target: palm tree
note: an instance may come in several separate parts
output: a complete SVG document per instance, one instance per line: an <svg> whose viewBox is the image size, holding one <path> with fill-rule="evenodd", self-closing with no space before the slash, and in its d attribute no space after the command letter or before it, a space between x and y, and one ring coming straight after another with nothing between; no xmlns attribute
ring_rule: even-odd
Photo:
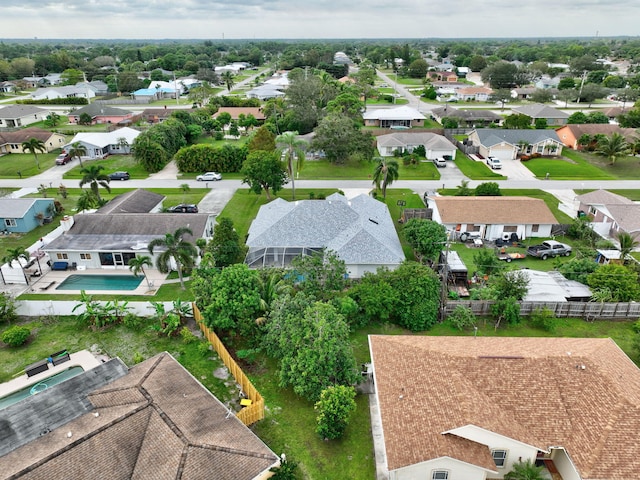
<svg viewBox="0 0 640 480"><path fill-rule="evenodd" d="M101 173L104 167L99 165L90 165L87 167L83 167L80 171L83 175L83 176L79 183L80 187L86 184L89 184L91 190L99 202L101 201L101 197L99 193L99 187L104 187L108 192L112 192L109 185L110 179L108 175Z"/></svg>
<svg viewBox="0 0 640 480"><path fill-rule="evenodd" d="M227 87L227 91L228 89L229 93L234 85L234 74L230 71L226 71L221 74L221 78L226 85Z"/></svg>
<svg viewBox="0 0 640 480"><path fill-rule="evenodd" d="M148 278L144 269L145 266L152 266L152 261L151 257L145 255L143 256L137 256L130 259L128 263L129 267L133 274L133 275L137 277L139 273L142 273L147 283L149 290L152 286Z"/></svg>
<svg viewBox="0 0 640 480"><path fill-rule="evenodd" d="M185 203L186 195L191 190L189 185L190 184L184 183L179 186L183 194L182 199L182 203Z"/></svg>
<svg viewBox="0 0 640 480"><path fill-rule="evenodd" d="M298 131L288 131L276 137L276 143L280 148L282 158L286 161L288 174L292 184L292 197L295 201L295 177L302 168L305 160L305 151L303 147L308 143L305 140L298 138Z"/></svg>
<svg viewBox="0 0 640 480"><path fill-rule="evenodd" d="M629 146L624 137L615 131L610 137L603 136L598 142L596 153L609 159L612 165L614 164L617 158L625 156L629 153Z"/></svg>
<svg viewBox="0 0 640 480"><path fill-rule="evenodd" d="M30 257L29 253L25 249L21 247L15 247L13 248L7 248L7 252L2 261L8 264L10 268L13 268L13 262L16 261L20 266L22 270L25 277L25 282L29 283L26 276L22 263L20 263L20 258L28 262Z"/></svg>
<svg viewBox="0 0 640 480"><path fill-rule="evenodd" d="M87 155L87 151L86 147L79 142L74 142L71 146L70 150L68 152L71 158L78 158L81 167L83 167L82 161L81 157Z"/></svg>
<svg viewBox="0 0 640 480"><path fill-rule="evenodd" d="M40 165L38 159L37 152L39 151L46 154L46 147L43 141L32 137L29 140L22 142L21 146L23 151L26 151L34 154L35 162L39 171L40 169Z"/></svg>
<svg viewBox="0 0 640 480"><path fill-rule="evenodd" d="M192 267L198 254L197 248L192 244L183 238L186 234L193 235L193 232L188 227L180 227L173 234L169 233L165 234L165 237L153 239L148 245L149 252L153 254L154 248L159 247L165 251L159 254L156 260L156 266L161 273L168 273L170 269L171 258L175 262L182 289L184 290L185 288L182 272L182 267Z"/></svg>
<svg viewBox="0 0 640 480"><path fill-rule="evenodd" d="M47 119L51 125L51 126L56 127L61 120L61 116L55 112L51 112L48 116Z"/></svg>
<svg viewBox="0 0 640 480"><path fill-rule="evenodd" d="M386 198L386 188L399 178L399 163L394 159L387 159L383 157L378 157L376 162L378 162L374 170L373 177L373 183L378 191L382 187L383 198Z"/></svg>
<svg viewBox="0 0 640 480"><path fill-rule="evenodd" d="M621 257L624 263L626 263L626 258L640 243L633 236L626 232L621 232L617 234L617 239L620 245Z"/></svg>
<svg viewBox="0 0 640 480"><path fill-rule="evenodd" d="M504 480L544 480L545 477L542 474L542 467L538 467L533 463L529 460L528 461L515 463L512 470L504 476Z"/></svg>
<svg viewBox="0 0 640 480"><path fill-rule="evenodd" d="M76 204L77 211L82 212L96 207L98 203L97 199L94 194L92 190L82 190Z"/></svg>

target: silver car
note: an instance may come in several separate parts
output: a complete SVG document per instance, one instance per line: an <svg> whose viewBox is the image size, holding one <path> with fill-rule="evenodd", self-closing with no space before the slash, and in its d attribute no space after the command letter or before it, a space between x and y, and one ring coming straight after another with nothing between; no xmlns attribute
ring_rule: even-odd
<svg viewBox="0 0 640 480"><path fill-rule="evenodd" d="M198 181L218 181L222 179L222 175L220 173L214 172L207 172L205 173L197 176L196 179Z"/></svg>

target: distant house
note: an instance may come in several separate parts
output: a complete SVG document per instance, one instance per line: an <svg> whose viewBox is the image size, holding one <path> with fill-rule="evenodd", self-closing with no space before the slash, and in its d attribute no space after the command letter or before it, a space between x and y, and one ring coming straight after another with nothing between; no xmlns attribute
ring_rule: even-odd
<svg viewBox="0 0 640 480"><path fill-rule="evenodd" d="M591 222L591 226L596 232L605 237L609 237L615 239L619 233L624 232L628 233L635 239L640 241L640 204L632 201L625 197L601 189L584 194L577 197L579 204L579 210L587 214Z"/></svg>
<svg viewBox="0 0 640 480"><path fill-rule="evenodd" d="M12 93L16 91L17 89L16 83L9 81L4 81L0 82L0 93Z"/></svg>
<svg viewBox="0 0 640 480"><path fill-rule="evenodd" d="M493 89L486 87L476 87L465 87L457 89L455 96L460 101L469 101L486 102L493 93Z"/></svg>
<svg viewBox="0 0 640 480"><path fill-rule="evenodd" d="M552 107L542 104L532 104L530 105L516 106L512 108L512 113L517 114L523 114L532 118L531 124L533 125L537 119L545 119L548 126L561 125L566 124L569 117L569 114Z"/></svg>
<svg viewBox="0 0 640 480"><path fill-rule="evenodd" d="M92 90L96 96L100 96L108 94L109 90L108 86L105 82L98 80L94 80L90 82L82 82L76 83L75 87L81 88L83 87Z"/></svg>
<svg viewBox="0 0 640 480"><path fill-rule="evenodd" d="M432 219L445 226L447 230L457 237L464 232L471 232L479 234L479 238L490 241L510 238L512 234L517 234L518 238L523 239L536 237L547 238L551 236L552 226L558 222L543 200L528 197L486 196L473 197L457 196L435 196L428 197L429 205L433 210Z"/></svg>
<svg viewBox="0 0 640 480"><path fill-rule="evenodd" d="M375 450L378 478L397 480L433 479L468 480L502 479L518 462L528 461L543 466L544 478L572 480L622 480L637 478L640 467L636 434L640 428L640 413L637 400L640 396L640 370L613 340L602 338L515 338L472 336L449 337L417 335L369 335L376 408L372 408L372 428L380 435L374 435ZM615 450L615 455L602 455Z"/></svg>
<svg viewBox="0 0 640 480"><path fill-rule="evenodd" d="M141 99L151 101L169 98L175 98L180 95L180 91L170 87L151 87L137 90L131 93L132 99Z"/></svg>
<svg viewBox="0 0 640 480"><path fill-rule="evenodd" d="M624 128L611 124L570 124L557 128L556 132L559 138L565 146L577 150L583 148L579 143L580 138L584 135L588 135L592 138L597 135L604 135L609 136L614 133L619 133L629 142L633 142L637 135L636 129L630 128Z"/></svg>
<svg viewBox="0 0 640 480"><path fill-rule="evenodd" d="M610 122L617 122L617 118L621 115L626 114L629 110L629 108L617 107L610 107L600 110L602 113L608 117Z"/></svg>
<svg viewBox="0 0 640 480"><path fill-rule="evenodd" d="M24 83L25 87L26 88L30 89L32 88L36 88L47 85L48 81L43 77L33 76L22 77L22 82Z"/></svg>
<svg viewBox="0 0 640 480"><path fill-rule="evenodd" d="M531 99L538 89L535 87L521 87L519 88L515 88L511 90L511 98L518 100L526 100Z"/></svg>
<svg viewBox="0 0 640 480"><path fill-rule="evenodd" d="M488 109L458 109L448 105L441 107L431 110L431 114L440 124L444 118L451 118L456 120L460 128L469 127L481 127L490 124L500 124L504 118Z"/></svg>
<svg viewBox="0 0 640 480"><path fill-rule="evenodd" d="M64 98L83 98L90 100L96 96L95 90L86 84L77 84L79 85L56 86L46 86L38 89L30 95L33 100L43 100L47 99L50 100Z"/></svg>
<svg viewBox="0 0 640 480"><path fill-rule="evenodd" d="M161 123L167 119L170 118L172 113L178 111L188 111L191 109L168 109L166 107L162 108L150 108L143 110L141 116L143 120L149 123Z"/></svg>
<svg viewBox="0 0 640 480"><path fill-rule="evenodd" d="M78 142L85 147L87 153L86 157L90 159L103 158L111 154L129 154L131 151L131 145L140 133L139 131L128 127L124 127L110 132L97 132L93 133L87 132L82 132L75 135L72 140L63 147L65 150L69 150L74 143Z"/></svg>
<svg viewBox="0 0 640 480"><path fill-rule="evenodd" d="M147 249L148 243L155 238L164 237L166 233L173 232L178 228L189 227L194 234L184 238L194 244L197 238L210 238L213 232L214 218L208 214L138 213L114 213L101 214L78 214L60 223L66 231L43 248L52 260L70 262L89 269L128 269L129 260L139 255L152 256L154 261L160 251L154 251L153 256Z"/></svg>
<svg viewBox="0 0 640 480"><path fill-rule="evenodd" d="M5 478L75 479L98 478L105 480L130 479L190 479L265 480L271 476L268 470L279 465L279 457L230 411L229 407L213 395L170 354L163 352L129 368L118 358L109 359L94 366L80 365L71 353L70 360L60 366L63 372L71 366L84 370L77 375L3 409L0 415L3 427L0 445L0 468ZM41 382L51 377L41 373Z"/></svg>
<svg viewBox="0 0 640 480"><path fill-rule="evenodd" d="M282 91L284 87L279 85L265 84L254 88L246 92L245 96L248 98L257 98L261 100L266 100L274 98L280 98L285 96L285 93Z"/></svg>
<svg viewBox="0 0 640 480"><path fill-rule="evenodd" d="M431 71L427 73L427 77L433 82L437 82L458 83L458 77L456 73L452 71Z"/></svg>
<svg viewBox="0 0 640 480"><path fill-rule="evenodd" d="M81 115L86 114L91 118L91 124L118 124L133 117L133 112L100 104L94 103L82 107L69 113L68 118L70 124L79 124Z"/></svg>
<svg viewBox="0 0 640 480"><path fill-rule="evenodd" d="M48 109L42 108L30 105L15 104L0 108L0 128L15 128L27 126L31 124L45 120L47 116L52 112Z"/></svg>
<svg viewBox="0 0 640 480"><path fill-rule="evenodd" d="M29 127L24 129L8 132L0 132L0 153L25 153L22 147L22 143L27 141L32 138L36 138L44 143L47 152L51 152L59 148L62 148L66 141L66 139L64 135L35 127Z"/></svg>
<svg viewBox="0 0 640 480"><path fill-rule="evenodd" d="M164 196L144 189L135 189L119 195L115 197L95 212L98 214L111 214L134 213L156 213L162 211Z"/></svg>
<svg viewBox="0 0 640 480"><path fill-rule="evenodd" d="M218 111L213 115L213 119L217 117L222 113L229 113L232 119L237 121L241 115L247 116L251 115L260 122L263 122L266 118L263 112L261 107L220 107Z"/></svg>
<svg viewBox="0 0 640 480"><path fill-rule="evenodd" d="M24 233L29 232L43 223L45 218L52 218L54 211L54 200L47 198L0 198L0 220L2 223L0 227L3 231L13 233Z"/></svg>
<svg viewBox="0 0 640 480"><path fill-rule="evenodd" d="M311 255L326 249L334 251L345 263L350 277L359 279L365 272L374 272L380 267L394 269L405 259L403 251L388 209L386 205L366 195L361 195L349 200L337 193L331 195L325 200L305 200L289 202L279 198L261 207L250 227L246 243L249 249L245 262L254 269L271 266L287 267L293 258L302 255Z"/></svg>
<svg viewBox="0 0 640 480"><path fill-rule="evenodd" d="M557 89L560 81L560 76L551 77L547 75L543 75L542 77L538 79L535 83L536 88L548 90L549 89Z"/></svg>
<svg viewBox="0 0 640 480"><path fill-rule="evenodd" d="M456 150L456 146L449 141L444 136L428 132L394 132L394 133L383 135L376 137L377 143L377 149L381 156L393 156L396 151L411 153L416 147L421 145L425 147L426 158L430 160L447 156L455 159Z"/></svg>
<svg viewBox="0 0 640 480"><path fill-rule="evenodd" d="M425 116L417 110L407 106L401 106L396 108L384 109L367 109L363 115L365 126L375 126L383 128L407 128L424 126Z"/></svg>
<svg viewBox="0 0 640 480"><path fill-rule="evenodd" d="M537 153L544 155L560 156L563 144L554 130L542 129L529 129L525 130L513 129L480 128L472 131L468 137L468 142L479 148L479 154L485 157L494 156L502 160L514 160L519 155Z"/></svg>

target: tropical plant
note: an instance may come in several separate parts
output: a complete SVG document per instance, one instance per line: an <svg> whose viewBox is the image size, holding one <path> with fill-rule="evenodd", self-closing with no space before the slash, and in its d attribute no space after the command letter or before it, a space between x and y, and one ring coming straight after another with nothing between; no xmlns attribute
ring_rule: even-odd
<svg viewBox="0 0 640 480"><path fill-rule="evenodd" d="M292 187L292 197L295 201L295 178L304 165L305 157L305 152L304 147L307 143L305 140L298 138L298 132L294 131L288 131L276 137L276 144L280 149L282 159L286 162L288 175L291 181Z"/></svg>
<svg viewBox="0 0 640 480"><path fill-rule="evenodd" d="M83 212L90 209L95 208L98 204L98 200L95 195L93 191L89 190L82 190L78 199L76 203L76 207L79 212Z"/></svg>
<svg viewBox="0 0 640 480"><path fill-rule="evenodd" d="M375 165L373 176L373 183L378 191L382 188L383 198L386 198L386 188L399 178L399 166L397 160L383 157L378 157L376 167Z"/></svg>
<svg viewBox="0 0 640 480"><path fill-rule="evenodd" d="M617 239L620 245L621 257L625 263L628 255L640 244L633 236L626 232L621 232L617 234Z"/></svg>
<svg viewBox="0 0 640 480"><path fill-rule="evenodd" d="M71 158L78 158L81 169L83 167L82 156L87 156L87 150L85 146L79 142L75 142L71 144L71 147L68 152Z"/></svg>
<svg viewBox="0 0 640 480"><path fill-rule="evenodd" d="M166 274L171 268L171 259L175 262L180 282L181 288L185 289L183 274L183 267L190 268L195 264L195 259L198 254L197 248L191 243L183 239L185 235L193 235L193 233L188 227L180 227L173 233L168 233L162 238L153 239L148 245L149 252L153 254L154 250L159 248L163 250L158 256L156 260L156 266L160 272Z"/></svg>
<svg viewBox="0 0 640 480"><path fill-rule="evenodd" d="M24 275L24 269L23 265L20 261L21 259L28 263L30 257L28 252L24 248L20 247L14 247L12 248L7 248L6 253L2 260L3 262L8 264L10 268L13 268L13 262L16 261L22 270ZM25 274L25 281L27 278Z"/></svg>
<svg viewBox="0 0 640 480"><path fill-rule="evenodd" d="M133 274L136 278L140 272L144 278L147 283L149 290L152 286L148 278L144 269L145 266L152 266L152 261L151 257L145 255L143 256L137 256L130 259L128 263L129 267Z"/></svg>
<svg viewBox="0 0 640 480"><path fill-rule="evenodd" d="M230 92L234 85L234 74L230 71L224 71L220 76L221 80L225 83L226 86L228 91Z"/></svg>
<svg viewBox="0 0 640 480"><path fill-rule="evenodd" d="M46 147L43 141L32 137L28 140L22 142L21 146L23 151L29 152L33 154L35 159L36 166L40 171L40 167L37 152L46 153Z"/></svg>
<svg viewBox="0 0 640 480"><path fill-rule="evenodd" d="M518 462L513 464L513 469L504 476L504 480L544 480L546 477L542 473L542 467L538 467L533 463L529 460L522 462Z"/></svg>
<svg viewBox="0 0 640 480"><path fill-rule="evenodd" d="M83 175L83 176L78 185L82 188L85 184L89 184L90 188L98 202L102 200L98 189L103 186L108 192L112 191L109 185L110 180L109 176L101 172L105 168L100 165L90 165L86 167L83 167L80 171Z"/></svg>
<svg viewBox="0 0 640 480"><path fill-rule="evenodd" d="M179 186L179 187L183 194L182 199L183 204L185 202L186 194L190 192L191 190L191 189L189 185L190 184L184 183Z"/></svg>
<svg viewBox="0 0 640 480"><path fill-rule="evenodd" d="M624 137L615 131L611 136L603 136L598 142L595 153L610 160L610 164L613 165L618 158L628 155L629 151L629 146Z"/></svg>

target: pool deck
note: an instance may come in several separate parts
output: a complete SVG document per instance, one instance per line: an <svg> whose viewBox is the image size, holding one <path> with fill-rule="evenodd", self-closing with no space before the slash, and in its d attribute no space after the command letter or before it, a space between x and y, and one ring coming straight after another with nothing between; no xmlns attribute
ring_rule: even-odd
<svg viewBox="0 0 640 480"><path fill-rule="evenodd" d="M80 366L86 371L94 368L102 363L100 360L95 357L92 353L87 350L83 350L78 352L70 354L70 360L56 366L49 364L49 368L45 371L29 377L25 373L19 377L10 381L0 384L0 398L4 397L12 393L35 384L55 374L74 366Z"/></svg>
<svg viewBox="0 0 640 480"><path fill-rule="evenodd" d="M80 294L81 290L57 290L56 287L62 283L66 278L72 275L133 275L127 267L126 269L97 269L54 271L48 271L28 288L24 293L61 294L76 295ZM151 289L143 277L139 275L142 281L138 287L132 290L87 290L87 293L93 294L130 295L153 295L162 284L166 282L166 275L159 272L158 270L150 268L145 270L147 278L151 285Z"/></svg>

